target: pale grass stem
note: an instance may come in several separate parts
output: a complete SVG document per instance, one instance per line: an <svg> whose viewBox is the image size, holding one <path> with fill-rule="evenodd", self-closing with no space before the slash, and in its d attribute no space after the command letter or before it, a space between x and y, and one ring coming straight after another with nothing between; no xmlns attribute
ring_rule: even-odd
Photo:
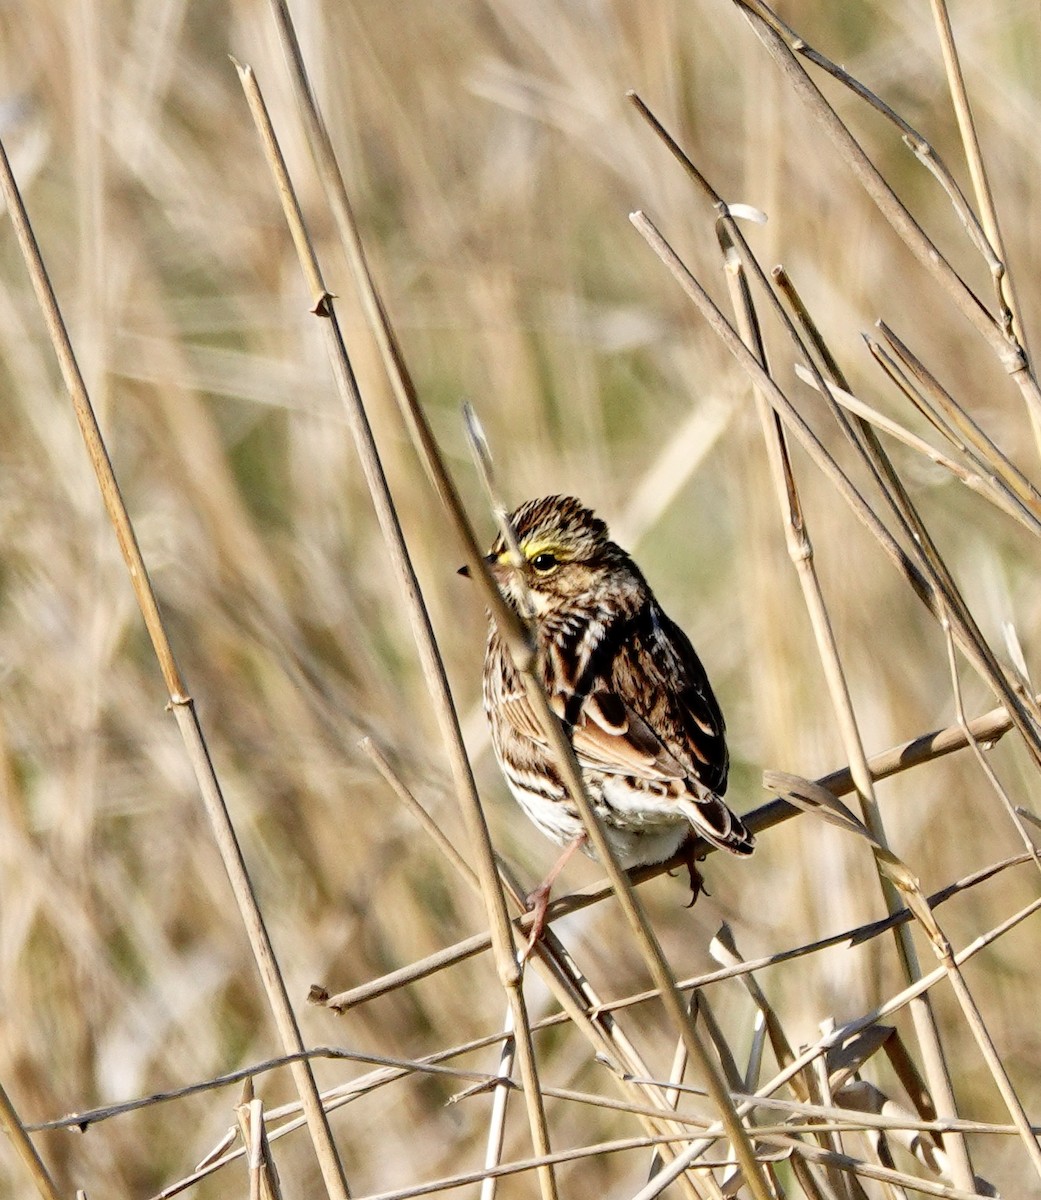
<svg viewBox="0 0 1041 1200"><path fill-rule="evenodd" d="M272 1157L266 1129L263 1102L253 1095L252 1081L248 1079L243 1090L243 1098L235 1111L246 1159L249 1176L249 1200L282 1200L282 1193L277 1170Z"/></svg>
<svg viewBox="0 0 1041 1200"><path fill-rule="evenodd" d="M886 846L886 837L860 732L833 630L814 563L812 542L804 515L780 418L758 388L756 399L790 557L799 580L842 742L849 759L855 791L867 824L876 841ZM764 370L768 368L738 246L740 235L733 220L723 211L717 225L739 331ZM939 1116L957 1118L953 1088L936 1021L926 995L910 1006ZM922 974L908 924L894 930L899 959L906 979L912 984ZM973 1186L974 1175L964 1139L952 1137L956 1184L968 1190ZM891 915L902 907L898 892L891 880L880 871L878 876L886 907Z"/></svg>
<svg viewBox="0 0 1041 1200"><path fill-rule="evenodd" d="M1010 269L996 207L964 78L946 0L930 0L942 52L948 86L958 125L965 156L982 222L1000 265L993 273L997 294L1015 336L1029 356L1029 347L1012 273ZM1041 406L1036 392L1025 392L1028 413L1038 452L1041 455Z"/></svg>
<svg viewBox="0 0 1041 1200"><path fill-rule="evenodd" d="M0 1123L37 1190L43 1200L59 1200L59 1193L43 1161L28 1135L25 1127L5 1088L0 1083Z"/></svg>
<svg viewBox="0 0 1041 1200"><path fill-rule="evenodd" d="M722 1077L686 1013L661 947L626 877L617 863L586 793L571 745L536 679L532 644L516 616L502 600L481 556L464 511L421 410L402 355L368 268L345 186L307 78L306 70L285 0L272 0L312 152L371 324L378 341L395 395L421 458L445 506L447 517L462 543L473 578L480 582L483 594L505 644L525 682L530 701L600 861L604 864L636 943L660 992L668 1013L708 1081L755 1200L770 1200L770 1193L747 1134L735 1114ZM527 1085L534 1081L534 1061L526 1062L523 1028L518 1020L521 1067ZM499 910L493 932L498 945L505 946L505 908L497 888ZM544 1113L540 1122L532 1111L533 1137L545 1137ZM482 857L484 879L493 870L490 843ZM500 971L508 987L519 989L500 961ZM538 1104L531 1085L525 1089L529 1105ZM542 1172L545 1189L553 1186L549 1172ZM315 277L315 294L318 301L327 295L318 289ZM286 197L288 180L279 191Z"/></svg>
<svg viewBox="0 0 1041 1200"><path fill-rule="evenodd" d="M1041 521L1018 501L1007 495L992 473L966 468L899 423L837 385L828 382L828 392L833 399L852 415L868 423L877 430L888 435L943 469L976 494L986 499L1022 525L1036 536L1041 534ZM817 384L811 372L799 363L794 369L801 380L816 390ZM869 341L871 351L882 353L877 344ZM889 375L897 383L899 376ZM893 362L886 356L885 362Z"/></svg>
<svg viewBox="0 0 1041 1200"><path fill-rule="evenodd" d="M499 978L513 1008L521 1074L524 1081L529 1123L534 1149L543 1158L549 1151L548 1129L537 1083L537 1068L531 1041L522 983L504 899L495 868L491 841L461 737L440 653L404 538L365 409L340 331L331 295L327 291L266 106L251 68L235 64L274 179L299 260L325 334L330 361L380 525L406 601L409 618L450 761L457 792L473 850L477 856L478 874L490 926ZM548 1164L538 1171L543 1200L555 1200L557 1192L552 1166Z"/></svg>
<svg viewBox="0 0 1041 1200"><path fill-rule="evenodd" d="M170 702L226 870L284 1049L292 1054L303 1050L303 1042L274 950L266 928L191 697L181 679L149 576L54 292L3 144L0 142L0 184L19 243L109 517L125 561L139 606L169 694ZM308 1060L295 1058L291 1066L329 1200L346 1200L349 1192L343 1166L337 1153Z"/></svg>
<svg viewBox="0 0 1041 1200"><path fill-rule="evenodd" d="M918 387L906 392L922 413L955 445L986 471L1037 520L1041 520L1041 495L1022 471L1013 463L970 415L939 383L935 377L901 339L884 322L878 321L878 327L886 343Z"/></svg>
<svg viewBox="0 0 1041 1200"><path fill-rule="evenodd" d="M885 218L951 302L976 329L1020 388L1029 407L1041 405L1041 395L1022 348L1011 331L1002 328L969 290L942 253L930 240L865 153L853 135L810 78L774 25L763 15L771 11L759 0L733 0L743 12L794 93L801 100L815 125L831 144L847 168L862 186Z"/></svg>

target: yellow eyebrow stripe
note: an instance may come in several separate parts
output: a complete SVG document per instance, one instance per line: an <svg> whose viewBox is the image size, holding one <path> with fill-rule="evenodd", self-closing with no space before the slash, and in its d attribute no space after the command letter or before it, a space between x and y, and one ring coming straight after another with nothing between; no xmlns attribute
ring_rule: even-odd
<svg viewBox="0 0 1041 1200"><path fill-rule="evenodd" d="M521 543L520 549L525 559L529 562L541 553L551 553L561 562L569 560L571 556L557 543L550 541L533 541ZM501 563L508 563L510 558L510 549L506 548L498 554L496 562Z"/></svg>

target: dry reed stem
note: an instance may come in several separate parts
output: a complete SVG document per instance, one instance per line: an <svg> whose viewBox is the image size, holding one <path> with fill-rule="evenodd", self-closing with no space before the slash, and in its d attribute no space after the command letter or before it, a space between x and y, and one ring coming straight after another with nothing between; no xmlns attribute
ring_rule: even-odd
<svg viewBox="0 0 1041 1200"><path fill-rule="evenodd" d="M125 505L60 310L2 141L0 141L0 184L19 243L102 496L103 502L124 558L132 585L170 697L170 701L247 934L283 1046L289 1052L302 1051L303 1043L285 985L253 888L192 701L181 679L149 576ZM308 1060L296 1058L291 1067L326 1190L332 1200L347 1200L349 1190Z"/></svg>
<svg viewBox="0 0 1041 1200"><path fill-rule="evenodd" d="M321 320L336 381L386 544L396 571L436 713L449 754L458 796L478 864L478 873L489 923L499 978L513 1008L519 1060L533 1145L538 1155L545 1158L549 1150L548 1129L541 1100L523 990L504 899L495 868L491 842L461 738L440 653L407 548L364 406L342 337L331 296L324 282L266 106L251 68L235 64L275 182L302 271L314 302L313 312ZM549 1163L538 1171L543 1200L556 1200L556 1182Z"/></svg>
<svg viewBox="0 0 1041 1200"><path fill-rule="evenodd" d="M878 95L839 65L811 46L775 13L762 4L757 4L755 8L758 16L786 42L790 49L826 72L896 127L904 143L935 178L949 199L970 241L984 259L988 271L995 281L998 301L1004 311L1005 306L1000 283L1005 270L1000 257L953 175L943 160L926 138Z"/></svg>
<svg viewBox="0 0 1041 1200"><path fill-rule="evenodd" d="M515 1040L513 1036L513 1008L507 1006L504 1022L504 1036L500 1050L498 1075L499 1079L493 1090L493 1102L489 1116L484 1168L490 1170L501 1164L505 1141L506 1118L509 1094L511 1089L511 1078L515 1061ZM490 1175L482 1182L480 1200L494 1200L496 1193L496 1176Z"/></svg>
<svg viewBox="0 0 1041 1200"><path fill-rule="evenodd" d="M947 7L946 0L930 0L940 42L949 89L981 220L1001 266L1000 270L994 272L994 282L1000 304L1017 339L1029 357L1029 345L997 213L996 204L985 165ZM1036 394L1026 395L1028 415L1034 435L1037 450L1041 455L1041 407Z"/></svg>
<svg viewBox="0 0 1041 1200"><path fill-rule="evenodd" d="M950 621L951 605L957 612L962 644L970 647L998 694L1011 700L1012 692L1000 667L982 637L951 576L873 431L861 418L851 427L833 401L831 407L838 421L864 459L914 547L920 550L919 564L942 608L932 610L942 622ZM773 297L763 273L733 220L727 216L726 207L702 174L635 93L629 97L693 180L712 202L726 228L725 254L734 250L733 269L740 270L741 262L747 263L759 279L795 343L805 356L819 391L831 402L830 391L810 355L806 354L798 334ZM813 347L821 357L832 382L841 387L849 387L786 274L779 269L774 273ZM1035 708L1028 697L1020 717L1019 727L1036 758L1041 753ZM793 545L793 529L801 528L801 515L787 523L789 550L795 562L809 562L809 541L799 533L799 545ZM745 340L751 350L752 379L762 379L765 371L758 334L745 328ZM782 504L790 509L794 503L794 483L788 476L776 483ZM748 314L748 287L740 287L737 302L739 320L746 328L752 319ZM786 452L771 457L775 474L788 473ZM681 283L688 274L678 262L669 265ZM989 463L1004 457L995 450L988 458ZM778 438L781 435L778 415L773 416ZM1031 487L1021 474L1017 473L1019 484ZM961 423L976 428L966 415ZM819 609L819 601L813 601L810 610ZM844 727L848 739L851 729L847 721ZM900 952L906 954L908 945L905 941ZM867 795L869 812L875 808ZM842 709L848 711L848 695ZM828 654L828 661L834 661L834 654ZM813 628L821 629L819 619ZM722 324L716 332L724 333Z"/></svg>
<svg viewBox="0 0 1041 1200"><path fill-rule="evenodd" d="M952 948L946 937L930 936L931 941L941 962L949 966L949 978L964 1015L997 1088L1020 1134L1037 1175L1041 1180L1041 1146L1033 1132L1025 1110L1002 1062L977 1005L969 990L962 973L954 964ZM952 684L959 713L963 712L957 668L952 639L948 630L948 645ZM1029 850L1037 852L1020 820L1010 805L1006 805L1019 828ZM1004 792L999 787L998 794L1004 798Z"/></svg>
<svg viewBox="0 0 1041 1200"><path fill-rule="evenodd" d="M873 1013L830 1034L814 1047L801 1053L795 1069L801 1069L833 1045L840 1044L853 1029L870 1028L878 1018L895 1012L901 1004L908 1002L906 992L889 1001ZM916 1122L913 1127L925 1130L934 1129L941 1131L988 1132L1007 1134L1016 1133L1015 1126L1005 1127L978 1122L957 1121L952 1122ZM1041 902L1035 902L959 953L956 957L959 965L1041 906ZM746 1111L744 1106L762 1104L769 1106L791 1107L791 1102L776 1101L764 1093L781 1085L785 1078L790 1078L793 1072L783 1071L780 1076L771 1082L755 1096L739 1095L734 1097L742 1102L742 1111ZM161 1193L162 1198L171 1196L204 1176L237 1159L244 1152L240 1150L225 1156ZM361 1061L386 1061L382 1056L362 1055L326 1048L311 1053L333 1057L357 1058ZM495 1077L449 1069L449 1073L458 1077L492 1081ZM430 1064L411 1061L404 1065L404 1070L440 1070ZM300 1127L301 1122L294 1121L271 1134L273 1139ZM576 1094L558 1089L545 1089L545 1095L558 1095L564 1098L576 1098ZM214 1083L217 1087L241 1078L249 1072L238 1072ZM612 1102L597 1098L598 1102L607 1107L630 1107L621 1102ZM466 1053L471 1047L460 1047L441 1054ZM927 983L931 984L943 976L942 969L938 969ZM280 1064L284 1059L271 1064L263 1064L250 1070L256 1071ZM288 1109L284 1108L268 1113L269 1117L283 1115ZM746 963L744 969L756 969L764 963ZM59 1123L52 1123L47 1127L75 1122L75 1117ZM709 1128L709 1132L719 1132L719 1122ZM673 1085L682 1091L692 1090L687 1085ZM683 1114L677 1114L676 1119L682 1121L691 1120ZM355 1081L352 1087L363 1088L363 1081ZM481 1045L498 1039L494 1037L490 1039L482 1039ZM866 1126L875 1127L879 1123L866 1121ZM930 903L936 905L938 897L930 897ZM91 1114L82 1114L80 1120L89 1119ZM645 1080L635 1082L654 1083L658 1087L657 1081ZM712 1143L710 1138L704 1142L703 1147ZM154 1102L156 1098L151 1098L147 1103ZM1021 861L1027 856L1020 856ZM331 1102L327 1095L326 1102Z"/></svg>
<svg viewBox="0 0 1041 1200"><path fill-rule="evenodd" d="M848 756L856 794L872 837L885 848L887 841L864 746L830 618L814 563L812 542L800 498L780 417L759 388L755 394L790 559L797 573L841 739ZM717 226L741 336L764 370L768 370L758 324L742 262L742 252L748 251L733 219L717 201L720 211ZM912 1019L919 1039L932 1093L940 1116L951 1119L958 1116L950 1072L929 998L925 996L911 1004ZM909 924L894 929L898 954L906 980L910 983L920 977L921 971ZM963 1188L972 1188L974 1174L965 1141L956 1135L951 1139L956 1183ZM895 883L879 868L878 878L887 910L891 915L902 907Z"/></svg>
<svg viewBox="0 0 1041 1200"><path fill-rule="evenodd" d="M307 78L306 69L285 0L272 1L312 151L372 327L380 345L388 375L420 456L444 504L449 521L460 537L472 576L480 582L496 625L524 681L530 701L600 861L607 870L634 938L662 995L664 1006L706 1077L756 1200L771 1200L746 1132L734 1113L725 1085L693 1025L689 1022L661 947L625 875L618 865L595 812L588 799L572 747L556 715L552 711L535 674L532 642L502 599L479 552L464 511L421 410L402 355L368 268L344 183ZM534 1063L526 1064L522 1046L521 1065L528 1084L534 1079ZM525 1090L529 1105L537 1104L530 1085ZM505 964L499 963L505 982L520 989L505 973ZM501 910L496 919L505 924L505 910L498 892ZM545 1174L543 1187L553 1187L549 1174ZM492 870L489 842L486 871ZM544 1113L538 1136L545 1136ZM536 1114L532 1114L533 1133L536 1137Z"/></svg>
<svg viewBox="0 0 1041 1200"><path fill-rule="evenodd" d="M894 420L839 386L828 382L828 394L848 412L908 447L929 461L941 467L961 483L1014 519L1036 536L1041 534L1041 521L1019 501L1009 496L994 473L964 467ZM801 380L817 391L817 384L811 372L800 364L795 364L795 372ZM781 268L774 268L774 277L779 281ZM868 340L869 346L878 345Z"/></svg>
<svg viewBox="0 0 1041 1200"><path fill-rule="evenodd" d="M841 1044L858 1031L872 1028L884 1017L890 1015L932 986L947 973L944 968L939 968L913 987L907 989L867 1015L849 1023L828 1035L808 1050L800 1053L797 1061L760 1089L760 1095L768 1094L833 1047ZM975 941L953 957L959 966L1041 907L1041 901L1036 901ZM722 1132L722 1126L717 1122L707 1130L708 1136L698 1144L692 1145L683 1160L693 1162L714 1140L713 1135ZM683 1163L676 1162L673 1167L659 1175L658 1183L663 1185L682 1169ZM970 1127L973 1123L957 1122L945 1122L945 1128L952 1131ZM713 979L738 973L732 970L714 973ZM744 966L742 970L756 969L765 964L753 962ZM886 922L875 923L875 934L887 927ZM702 986L709 981L707 977L692 982L694 986ZM940 897L931 897L929 902L934 905L939 902ZM845 934L843 940L849 940L851 934ZM1026 855L1019 857L1019 861L1026 861ZM749 1110L742 1104L741 1112ZM689 1090L685 1085L674 1085ZM642 995L638 1000L650 998Z"/></svg>
<svg viewBox="0 0 1041 1200"><path fill-rule="evenodd" d="M45 1200L59 1200L59 1194L43 1161L27 1133L26 1129L5 1088L0 1083L0 1124L10 1140L18 1156L21 1160L41 1197Z"/></svg>
<svg viewBox="0 0 1041 1200"><path fill-rule="evenodd" d="M757 1096L767 1096L790 1081L793 1076L808 1067L819 1057L854 1034L871 1027L908 1004L947 975L945 967L939 967L870 1012L842 1026L799 1054L795 1060L782 1069L757 1091ZM680 1153L674 1162L638 1193L634 1200L652 1200L691 1162L711 1144L713 1133L722 1132L718 1124L707 1131L706 1138ZM959 966L1037 911L1041 911L1041 898L1021 909L999 925L976 939L954 955L954 963ZM946 1190L929 1194L955 1194L976 1196L975 1192L951 1192ZM748 1111L750 1101L738 1106L742 1115ZM928 1191L923 1181L916 1181L915 1186Z"/></svg>
<svg viewBox="0 0 1041 1200"><path fill-rule="evenodd" d="M761 0L734 0L806 109L817 126L826 136L852 173L902 240L955 306L979 332L1020 388L1029 406L1037 406L1041 401L1036 381L1032 376L1023 350L1010 331L1003 330L969 290L945 257L930 240L869 159L849 130L828 103L765 14L773 15Z"/></svg>
<svg viewBox="0 0 1041 1200"><path fill-rule="evenodd" d="M1041 495L1026 476L983 430L965 409L947 392L900 338L884 322L879 321L878 326L885 341L919 387L908 394L922 413L960 449L984 469L988 469L999 483L1036 519L1041 519Z"/></svg>
<svg viewBox="0 0 1041 1200"><path fill-rule="evenodd" d="M244 1085L242 1102L236 1107L236 1114L249 1174L250 1200L283 1200L277 1169L271 1155L266 1129L263 1102L252 1094L252 1084L251 1080Z"/></svg>

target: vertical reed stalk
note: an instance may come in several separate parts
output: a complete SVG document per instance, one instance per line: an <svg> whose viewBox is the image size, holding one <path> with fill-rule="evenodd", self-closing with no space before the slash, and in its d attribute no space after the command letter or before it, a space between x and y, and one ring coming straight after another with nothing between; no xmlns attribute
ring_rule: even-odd
<svg viewBox="0 0 1041 1200"><path fill-rule="evenodd" d="M52 287L4 147L0 141L0 185L38 301L40 305L108 515L128 569L135 594L170 697L170 701L250 943L285 1053L297 1054L305 1048L273 947L265 926L191 698L181 678L140 549L123 499ZM349 1189L308 1060L294 1058L291 1069L330 1200L347 1200Z"/></svg>

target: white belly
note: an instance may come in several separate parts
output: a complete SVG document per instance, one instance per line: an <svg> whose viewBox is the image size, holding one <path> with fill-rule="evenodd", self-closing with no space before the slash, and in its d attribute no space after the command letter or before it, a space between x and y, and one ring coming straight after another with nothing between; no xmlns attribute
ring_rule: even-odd
<svg viewBox="0 0 1041 1200"><path fill-rule="evenodd" d="M607 838L621 866L625 868L662 862L677 852L690 831L690 824L675 808L675 802L641 793L637 796L619 780L617 787L612 780L604 786L610 806L628 822L624 829L605 821L604 827ZM569 843L585 829L580 819L569 812L566 804L510 786L514 796L534 824L547 836L562 846ZM590 857L597 857L587 842L583 848Z"/></svg>

